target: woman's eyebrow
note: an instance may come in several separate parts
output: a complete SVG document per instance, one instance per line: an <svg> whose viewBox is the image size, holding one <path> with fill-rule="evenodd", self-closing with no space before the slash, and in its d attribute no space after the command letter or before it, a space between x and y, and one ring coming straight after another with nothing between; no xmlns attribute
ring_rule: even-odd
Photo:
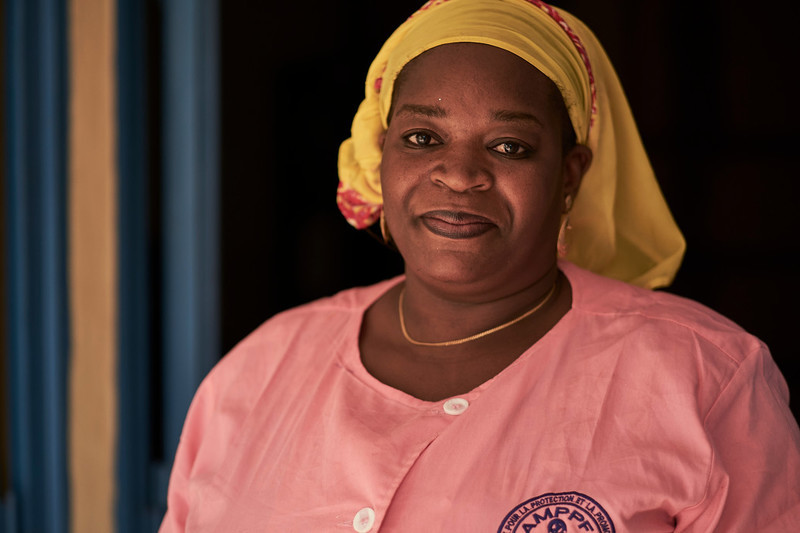
<svg viewBox="0 0 800 533"><path fill-rule="evenodd" d="M444 118L447 116L447 112L441 107L434 105L404 104L397 112L398 116L403 114L420 115L432 118Z"/></svg>
<svg viewBox="0 0 800 533"><path fill-rule="evenodd" d="M535 115L525 112L505 110L497 110L492 113L492 119L505 122L533 122L541 126L545 125Z"/></svg>

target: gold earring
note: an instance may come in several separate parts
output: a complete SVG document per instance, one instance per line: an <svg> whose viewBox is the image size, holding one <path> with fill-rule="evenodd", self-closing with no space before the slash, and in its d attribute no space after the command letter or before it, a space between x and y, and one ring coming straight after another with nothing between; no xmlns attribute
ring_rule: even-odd
<svg viewBox="0 0 800 533"><path fill-rule="evenodd" d="M562 258L566 257L569 248L568 239L568 233L572 228L569 221L569 213L571 210L573 203L573 199L571 195L567 195L565 198L565 209L563 214L557 242L557 248L558 256Z"/></svg>
<svg viewBox="0 0 800 533"><path fill-rule="evenodd" d="M385 213L383 209L382 209L380 214L379 223L380 228L383 239L386 245L391 242L391 236L389 233L385 218Z"/></svg>
<svg viewBox="0 0 800 533"><path fill-rule="evenodd" d="M567 194L565 198L565 210L564 212L568 214L571 210L573 205L573 198L571 194Z"/></svg>

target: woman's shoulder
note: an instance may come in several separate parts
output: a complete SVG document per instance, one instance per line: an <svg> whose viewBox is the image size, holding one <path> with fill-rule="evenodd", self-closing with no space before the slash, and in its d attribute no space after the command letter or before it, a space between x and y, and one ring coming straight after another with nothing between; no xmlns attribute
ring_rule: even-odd
<svg viewBox="0 0 800 533"><path fill-rule="evenodd" d="M693 300L662 291L649 290L594 274L571 265L564 265L562 269L572 285L573 297L571 342L579 348L614 367L617 374L628 377L631 382L647 383L650 390L683 391L686 398L693 398L702 413L707 413L731 383L739 383L733 390L753 382L779 400L785 408L788 395L786 385L766 346L762 341L719 313Z"/></svg>
<svg viewBox="0 0 800 533"><path fill-rule="evenodd" d="M284 341L293 334L302 334L306 336L310 333L309 328L314 328L315 330L337 332L336 327L347 321L355 319L359 320L368 307L392 286L400 281L402 277L396 277L367 286L356 287L343 290L333 295L321 298L281 312L267 320L239 344L245 344L254 342L258 343L268 338Z"/></svg>
<svg viewBox="0 0 800 533"><path fill-rule="evenodd" d="M402 278L397 277L371 285L347 289L335 294L281 312L268 319L243 339L227 353L209 374L209 379L219 382L229 382L238 380L242 374L265 377L290 353L295 360L320 357L322 353L332 353L350 335L357 334L358 325L365 310L382 294Z"/></svg>
<svg viewBox="0 0 800 533"><path fill-rule="evenodd" d="M765 348L762 342L728 318L699 302L661 290L649 290L592 273L566 262L560 266L567 276L573 289L573 308L588 316L612 318L633 325L638 333L649 332L653 338L670 340L670 344L678 345L685 341L702 340L703 344L714 346L735 363L740 363L751 353Z"/></svg>

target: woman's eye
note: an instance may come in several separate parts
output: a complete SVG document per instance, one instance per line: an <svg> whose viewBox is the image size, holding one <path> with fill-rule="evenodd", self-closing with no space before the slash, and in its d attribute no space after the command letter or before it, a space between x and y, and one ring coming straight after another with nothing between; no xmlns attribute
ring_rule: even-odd
<svg viewBox="0 0 800 533"><path fill-rule="evenodd" d="M519 156L524 155L528 150L520 144L515 142L507 141L498 144L492 147L493 150L500 153L504 155Z"/></svg>
<svg viewBox="0 0 800 533"><path fill-rule="evenodd" d="M431 135L427 133L421 132L415 132L406 136L406 140L411 144L415 146L428 146L433 144L437 144Z"/></svg>

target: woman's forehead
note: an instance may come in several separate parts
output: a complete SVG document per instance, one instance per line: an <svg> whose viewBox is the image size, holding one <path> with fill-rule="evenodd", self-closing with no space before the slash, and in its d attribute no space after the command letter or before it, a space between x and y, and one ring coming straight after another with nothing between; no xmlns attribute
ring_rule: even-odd
<svg viewBox="0 0 800 533"><path fill-rule="evenodd" d="M427 50L409 61L403 68L398 77L406 76L413 72L420 76L431 76L435 78L441 76L443 67L467 69L474 71L484 71L491 74L501 72L506 76L540 78L548 79L536 67L509 51L487 44L466 42L464 43L449 43L437 46Z"/></svg>
<svg viewBox="0 0 800 533"><path fill-rule="evenodd" d="M554 83L530 63L508 51L488 45L475 43L451 43L432 48L411 60L401 71L394 84L392 103L408 98L409 93L416 94L434 92L443 97L468 91L483 93L490 98L510 98L520 101L541 103L543 98L547 99L547 104L560 102L561 95Z"/></svg>

